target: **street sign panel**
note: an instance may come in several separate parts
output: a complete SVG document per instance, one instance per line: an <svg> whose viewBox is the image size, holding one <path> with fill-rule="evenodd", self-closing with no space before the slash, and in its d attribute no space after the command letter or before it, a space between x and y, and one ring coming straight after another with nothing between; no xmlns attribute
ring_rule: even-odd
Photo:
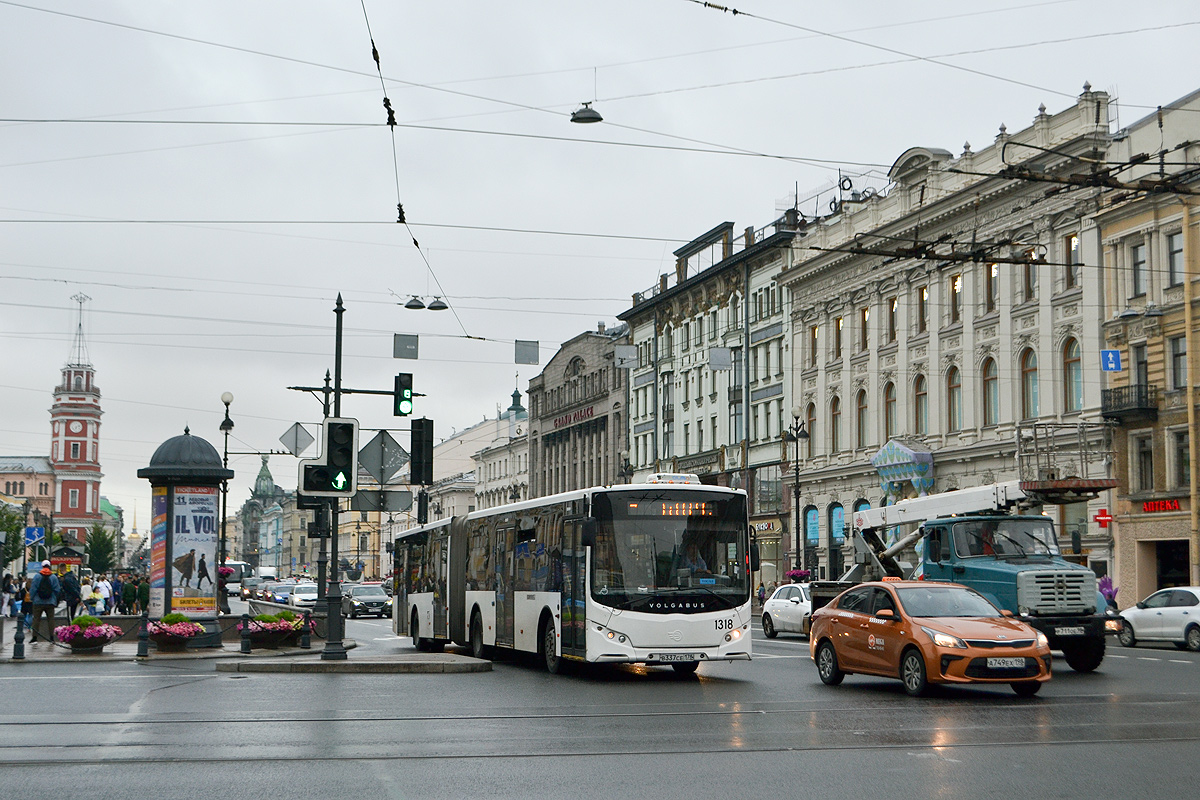
<svg viewBox="0 0 1200 800"><path fill-rule="evenodd" d="M30 547L44 543L45 537L45 531L44 527L40 527L27 526L25 529L25 546Z"/></svg>
<svg viewBox="0 0 1200 800"><path fill-rule="evenodd" d="M394 439L387 431L381 431L359 452L359 465L380 484L386 484L409 460L409 454Z"/></svg>
<svg viewBox="0 0 1200 800"><path fill-rule="evenodd" d="M351 499L351 511L380 512L397 512L410 510L412 503L412 492L405 490L372 490L360 489Z"/></svg>
<svg viewBox="0 0 1200 800"><path fill-rule="evenodd" d="M393 345L393 358L418 359L419 345L419 340L417 335L403 334L394 334Z"/></svg>
<svg viewBox="0 0 1200 800"><path fill-rule="evenodd" d="M1101 351L1102 371L1122 371L1121 352L1115 349L1106 349Z"/></svg>
<svg viewBox="0 0 1200 800"><path fill-rule="evenodd" d="M282 435L279 440L292 455L297 456L309 447L315 440L298 421Z"/></svg>
<svg viewBox="0 0 1200 800"><path fill-rule="evenodd" d="M614 345L614 367L624 369L631 369L637 367L637 347L634 345Z"/></svg>
<svg viewBox="0 0 1200 800"><path fill-rule="evenodd" d="M536 340L516 340L515 345L515 363L535 365L539 364L539 342Z"/></svg>

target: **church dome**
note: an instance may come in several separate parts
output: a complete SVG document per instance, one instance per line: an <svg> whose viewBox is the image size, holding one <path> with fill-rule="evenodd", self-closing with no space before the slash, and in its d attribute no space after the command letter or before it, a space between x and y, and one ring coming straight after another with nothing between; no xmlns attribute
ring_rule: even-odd
<svg viewBox="0 0 1200 800"><path fill-rule="evenodd" d="M223 467L222 458L214 446L204 439L191 435L189 429L185 428L184 434L167 440L158 447L151 459L149 466L138 470L137 474L139 478L153 478L198 479L209 481L221 481L234 477L234 472Z"/></svg>

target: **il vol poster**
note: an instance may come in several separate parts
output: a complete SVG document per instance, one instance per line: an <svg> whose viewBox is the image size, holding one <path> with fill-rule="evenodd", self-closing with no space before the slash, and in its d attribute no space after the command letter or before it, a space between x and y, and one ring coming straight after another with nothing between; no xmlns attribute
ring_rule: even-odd
<svg viewBox="0 0 1200 800"><path fill-rule="evenodd" d="M217 520L219 491L217 487L181 487L175 487L171 559L171 610L193 617L211 617L217 615L217 553L219 536Z"/></svg>

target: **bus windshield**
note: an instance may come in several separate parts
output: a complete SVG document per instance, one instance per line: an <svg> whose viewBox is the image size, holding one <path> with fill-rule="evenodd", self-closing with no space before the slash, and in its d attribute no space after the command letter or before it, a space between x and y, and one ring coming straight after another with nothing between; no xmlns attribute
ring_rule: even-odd
<svg viewBox="0 0 1200 800"><path fill-rule="evenodd" d="M593 497L593 513L598 523L593 559L591 595L596 602L617 608L638 609L649 597L701 594L721 598L728 607L738 606L747 600L751 588L747 568L747 523L745 495L665 488L607 492Z"/></svg>

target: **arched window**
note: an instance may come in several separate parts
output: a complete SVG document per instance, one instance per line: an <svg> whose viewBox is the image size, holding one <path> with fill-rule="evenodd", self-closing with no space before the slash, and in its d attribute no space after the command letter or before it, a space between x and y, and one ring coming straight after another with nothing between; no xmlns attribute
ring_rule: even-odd
<svg viewBox="0 0 1200 800"><path fill-rule="evenodd" d="M815 506L808 506L804 511L804 521L805 543L806 547L816 548L819 544L819 520L818 511Z"/></svg>
<svg viewBox="0 0 1200 800"><path fill-rule="evenodd" d="M962 429L963 425L962 396L961 374L957 367L952 366L948 371L946 377L947 402L948 418L948 431L958 431Z"/></svg>
<svg viewBox="0 0 1200 800"><path fill-rule="evenodd" d="M856 412L856 446L860 448L866 447L868 443L868 428L869 424L868 415L868 407L867 392L864 390L860 390L857 395Z"/></svg>
<svg viewBox="0 0 1200 800"><path fill-rule="evenodd" d="M1020 358L1022 401L1022 419L1032 419L1039 416L1037 356L1033 349L1026 349Z"/></svg>
<svg viewBox="0 0 1200 800"><path fill-rule="evenodd" d="M841 449L840 432L841 415L840 398L834 397L830 403L830 421L831 427L830 434L831 452L836 453Z"/></svg>
<svg viewBox="0 0 1200 800"><path fill-rule="evenodd" d="M830 540L832 544L839 545L845 540L845 522L844 509L841 504L833 504L829 506L829 520Z"/></svg>
<svg viewBox="0 0 1200 800"><path fill-rule="evenodd" d="M817 453L817 442L816 429L817 415L815 403L810 403L807 408L806 417L807 430L809 434L808 445L808 454L810 458Z"/></svg>
<svg viewBox="0 0 1200 800"><path fill-rule="evenodd" d="M1069 413L1080 411L1082 406L1082 371L1080 347L1078 341L1070 337L1066 342L1063 349L1064 397L1064 410Z"/></svg>
<svg viewBox="0 0 1200 800"><path fill-rule="evenodd" d="M914 433L919 434L926 434L928 430L928 393L926 380L923 375L917 375L914 384Z"/></svg>
<svg viewBox="0 0 1200 800"><path fill-rule="evenodd" d="M982 368L983 410L983 422L985 426L992 426L998 424L1000 396L996 360L987 357Z"/></svg>
<svg viewBox="0 0 1200 800"><path fill-rule="evenodd" d="M884 437L885 441L893 438L896 434L896 391L894 383L888 382L884 388Z"/></svg>

